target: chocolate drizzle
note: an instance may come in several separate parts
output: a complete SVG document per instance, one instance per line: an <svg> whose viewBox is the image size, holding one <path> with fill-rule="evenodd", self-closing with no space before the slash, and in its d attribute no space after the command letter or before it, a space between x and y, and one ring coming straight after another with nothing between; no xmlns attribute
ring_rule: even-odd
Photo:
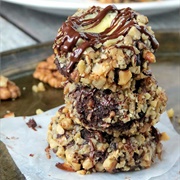
<svg viewBox="0 0 180 180"><path fill-rule="evenodd" d="M153 49L157 49L159 46L159 44L155 37L143 26L135 25L138 30L148 36L149 36L150 40L152 44Z"/></svg>
<svg viewBox="0 0 180 180"><path fill-rule="evenodd" d="M57 50L58 56L67 56L70 52L70 58L69 56L70 61L68 65L61 67L63 74L69 75L74 69L76 64L79 60L83 52L89 47L94 48L94 44L103 43L108 40L117 38L121 35L125 36L133 25L140 31L148 36L151 42L154 49L157 49L159 44L158 43L154 36L149 33L145 26L140 26L135 20L137 13L130 8L126 8L118 10L114 5L110 5L105 8L101 10L99 7L94 6L86 12L80 16L73 16L69 17L67 21L63 23L63 24L59 32L59 34L55 40L54 47ZM110 27L106 28L103 32L98 33L94 33L86 32L86 30L90 29L98 25L109 12L115 12L116 14L115 18L112 21ZM85 18L88 14L92 14L97 13L95 17L89 19ZM82 42L77 45L78 39L82 39ZM77 29L82 28L81 32ZM131 46L128 48L132 50ZM84 32L82 32L83 30L84 28Z"/></svg>

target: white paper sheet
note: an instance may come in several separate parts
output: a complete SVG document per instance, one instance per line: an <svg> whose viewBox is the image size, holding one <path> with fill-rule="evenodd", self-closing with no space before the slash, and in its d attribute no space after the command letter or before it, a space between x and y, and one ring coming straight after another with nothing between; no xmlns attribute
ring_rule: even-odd
<svg viewBox="0 0 180 180"><path fill-rule="evenodd" d="M166 113L162 114L160 122L155 126L162 132L166 132L170 136L170 140L163 143L163 148L162 161L158 160L153 164L151 168L139 171L113 174L103 173L96 173L88 175L83 176L73 172L69 172L61 170L55 167L56 162L60 162L62 161L52 153L51 159L47 159L45 149L47 146L46 135L47 137L47 128L49 123L51 119L55 114L59 107L58 107L39 115L23 117L7 118L0 119L0 138L6 145L11 155L19 168L28 180L49 180L53 179L70 180L110 180L147 180L159 176L158 179L166 179L170 180L172 176L167 177L172 174L167 173L170 169L170 172L178 171L178 165L180 157L180 135L176 133L171 124ZM26 124L32 117L36 121L37 125L39 125L43 128L36 128L37 132L27 126ZM179 179L178 173L173 175ZM34 156L30 156L31 153Z"/></svg>

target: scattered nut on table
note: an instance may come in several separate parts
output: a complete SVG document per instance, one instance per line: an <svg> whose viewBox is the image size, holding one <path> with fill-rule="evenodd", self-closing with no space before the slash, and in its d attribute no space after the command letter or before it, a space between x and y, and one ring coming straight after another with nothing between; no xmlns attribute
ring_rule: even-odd
<svg viewBox="0 0 180 180"><path fill-rule="evenodd" d="M14 112L7 111L5 115L2 117L5 118L15 117L15 116Z"/></svg>
<svg viewBox="0 0 180 180"><path fill-rule="evenodd" d="M52 87L57 88L61 88L63 87L65 82L66 82L66 78L61 74L60 73L57 69L56 65L54 63L54 55L51 55L44 61L39 62L39 63L36 68L34 74L33 72L33 77L36 79L38 79L43 82L46 83L47 83Z"/></svg>
<svg viewBox="0 0 180 180"><path fill-rule="evenodd" d="M170 119L172 119L174 116L174 109L172 108L168 110L167 109L167 114Z"/></svg>
<svg viewBox="0 0 180 180"><path fill-rule="evenodd" d="M14 99L18 98L21 94L20 88L13 82L8 79L8 78L1 75L0 78L0 98L1 100Z"/></svg>
<svg viewBox="0 0 180 180"><path fill-rule="evenodd" d="M39 82L38 85L33 85L32 87L32 91L37 93L38 92L42 92L46 90L44 84L41 82Z"/></svg>
<svg viewBox="0 0 180 180"><path fill-rule="evenodd" d="M37 115L42 114L44 111L40 109L37 109L36 112Z"/></svg>
<svg viewBox="0 0 180 180"><path fill-rule="evenodd" d="M160 137L161 141L166 141L170 139L170 138L166 132L162 132Z"/></svg>

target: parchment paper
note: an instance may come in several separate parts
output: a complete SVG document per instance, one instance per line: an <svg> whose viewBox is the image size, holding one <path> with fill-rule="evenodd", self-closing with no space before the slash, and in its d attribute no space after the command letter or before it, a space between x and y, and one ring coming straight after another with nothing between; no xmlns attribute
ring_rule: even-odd
<svg viewBox="0 0 180 180"><path fill-rule="evenodd" d="M53 179L68 180L109 180L109 179L114 180L147 180L159 176L158 179L166 179L170 180L173 176L169 177L167 171L173 172L174 166L175 165L177 170L179 161L180 153L180 136L176 133L171 124L166 113L162 114L159 123L155 126L162 132L166 132L170 136L170 140L163 142L163 148L162 161L158 160L153 164L151 168L139 171L133 172L124 172L115 174L101 173L95 173L88 175L80 175L74 172L69 172L61 170L55 167L55 163L63 162L52 153L51 154L51 159L47 159L45 149L48 145L46 140L48 123L49 124L51 119L55 114L59 107L58 107L43 113L39 115L23 117L5 118L0 119L0 138L6 145L10 153L18 167L28 180L49 180ZM37 132L27 126L26 123L32 118L35 120L38 126L41 126L41 128L37 127ZM178 173L176 176L179 178ZM162 175L166 173L168 175Z"/></svg>

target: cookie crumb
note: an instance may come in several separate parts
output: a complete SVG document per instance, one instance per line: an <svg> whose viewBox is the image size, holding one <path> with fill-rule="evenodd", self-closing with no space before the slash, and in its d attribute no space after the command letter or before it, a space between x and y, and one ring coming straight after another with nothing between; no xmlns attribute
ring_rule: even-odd
<svg viewBox="0 0 180 180"><path fill-rule="evenodd" d="M51 159L50 150L50 146L47 146L45 149L47 159Z"/></svg>
<svg viewBox="0 0 180 180"><path fill-rule="evenodd" d="M74 172L74 169L69 165L65 163L56 163L56 165L55 166L60 169L63 170L71 172Z"/></svg>
<svg viewBox="0 0 180 180"><path fill-rule="evenodd" d="M168 110L167 111L168 116L171 120L174 116L174 109L172 108Z"/></svg>
<svg viewBox="0 0 180 180"><path fill-rule="evenodd" d="M40 109L37 109L36 112L37 115L42 114L44 111Z"/></svg>
<svg viewBox="0 0 180 180"><path fill-rule="evenodd" d="M81 175L85 175L86 173L86 171L84 170L80 170L76 172Z"/></svg>
<svg viewBox="0 0 180 180"><path fill-rule="evenodd" d="M166 132L162 132L160 136L160 140L163 141L168 141L170 138Z"/></svg>
<svg viewBox="0 0 180 180"><path fill-rule="evenodd" d="M5 115L2 117L6 118L15 117L15 113L13 112L7 111Z"/></svg>
<svg viewBox="0 0 180 180"><path fill-rule="evenodd" d="M38 131L36 129L37 125L36 121L33 119L31 119L26 123L28 127L33 129L34 131Z"/></svg>
<svg viewBox="0 0 180 180"><path fill-rule="evenodd" d="M36 93L38 92L42 92L46 90L44 84L41 82L39 82L38 85L33 85L32 87L32 91Z"/></svg>

